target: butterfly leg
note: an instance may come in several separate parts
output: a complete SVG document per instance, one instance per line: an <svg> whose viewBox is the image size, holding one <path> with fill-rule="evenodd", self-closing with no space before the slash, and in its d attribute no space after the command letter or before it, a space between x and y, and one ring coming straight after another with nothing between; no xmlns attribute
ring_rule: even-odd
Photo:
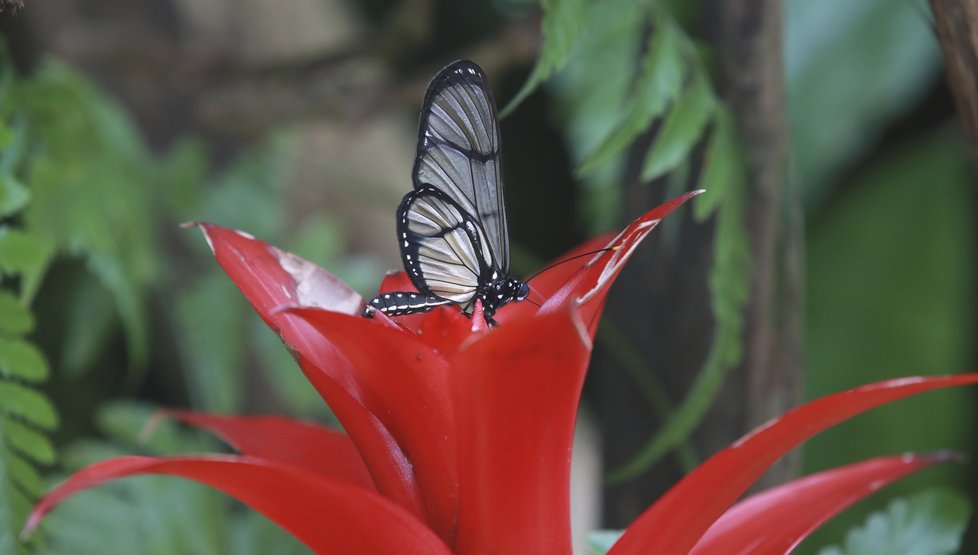
<svg viewBox="0 0 978 555"><path fill-rule="evenodd" d="M451 303L450 301L436 296L432 296L411 292L390 292L378 296L369 302L362 315L369 318L373 315L373 311L378 310L390 316L397 316L429 311L438 306Z"/></svg>

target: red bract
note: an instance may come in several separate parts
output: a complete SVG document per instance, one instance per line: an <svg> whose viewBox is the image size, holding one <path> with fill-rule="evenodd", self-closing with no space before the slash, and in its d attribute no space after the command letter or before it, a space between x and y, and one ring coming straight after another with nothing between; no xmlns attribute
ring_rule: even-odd
<svg viewBox="0 0 978 555"><path fill-rule="evenodd" d="M608 289L638 244L667 214L695 195L694 191L654 209L614 237L601 237L570 253L568 257L595 251L548 270L529 283L540 308L528 302L508 304L495 315L501 326L488 330L478 311L470 320L453 307L439 307L429 313L391 319L379 312L371 319L360 317L364 299L322 269L242 233L207 224L199 224L216 257L265 322L277 332L344 427L346 436L317 426L276 418L235 418L187 412L165 414L214 432L242 454L238 456L152 458L130 457L100 462L77 473L37 504L26 529L32 529L49 509L72 493L110 479L142 473L178 475L209 484L253 506L319 553L570 554L570 454L578 403L595 332ZM787 485L724 511L779 457L812 434L874 406L929 389L977 382L976 374L952 377L885 382L826 398L792 411L707 461L641 516L610 551L615 555L732 551L753 541L746 535L768 530L772 512L789 521L778 534L767 533L759 542L785 553L821 521L878 485L935 462L935 458L893 458L857 465ZM409 283L400 272L386 277L380 291L409 291ZM803 511L788 511L801 499L817 499Z"/></svg>

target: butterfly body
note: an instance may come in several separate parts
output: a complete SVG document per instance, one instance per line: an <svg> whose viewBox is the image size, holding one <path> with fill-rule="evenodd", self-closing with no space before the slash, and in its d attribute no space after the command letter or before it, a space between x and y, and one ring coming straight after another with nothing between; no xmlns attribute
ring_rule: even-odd
<svg viewBox="0 0 978 555"><path fill-rule="evenodd" d="M364 314L379 310L391 316L425 312L441 305L456 304L469 316L473 313L476 301L481 303L486 321L493 325L495 312L506 303L526 299L529 286L509 275L509 245L499 159L499 134L495 107L485 75L475 63L463 60L451 64L439 72L429 85L422 108L418 146L413 173L414 189L405 196L397 210L397 232L402 261L417 292L394 292L380 295L369 303Z"/></svg>

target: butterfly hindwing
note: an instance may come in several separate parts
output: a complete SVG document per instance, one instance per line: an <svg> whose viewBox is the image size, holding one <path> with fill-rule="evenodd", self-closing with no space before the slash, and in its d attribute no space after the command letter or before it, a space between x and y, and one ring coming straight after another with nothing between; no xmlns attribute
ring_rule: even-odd
<svg viewBox="0 0 978 555"><path fill-rule="evenodd" d="M431 186L424 186L405 195L398 211L398 233L401 256L410 279L422 294L441 298L462 305L465 309L480 286L492 271L491 258L484 231L477 221L444 192Z"/></svg>
<svg viewBox="0 0 978 555"><path fill-rule="evenodd" d="M422 109L420 124L418 150L414 168L414 182L416 191L427 185L444 193L481 228L489 255L485 260L504 275L509 273L509 243L500 171L499 134L495 106L485 74L475 63L463 60L447 66L430 83Z"/></svg>

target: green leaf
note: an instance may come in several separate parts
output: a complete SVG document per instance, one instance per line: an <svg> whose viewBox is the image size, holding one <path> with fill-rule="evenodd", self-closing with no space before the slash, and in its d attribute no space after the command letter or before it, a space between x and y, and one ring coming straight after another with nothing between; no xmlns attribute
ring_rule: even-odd
<svg viewBox="0 0 978 555"><path fill-rule="evenodd" d="M213 272L197 283L179 298L174 315L175 332L180 340L179 345L185 373L194 407L212 412L231 413L240 410L244 397L243 381L240 376L248 347L245 315L251 315L242 296L230 280L222 272Z"/></svg>
<svg viewBox="0 0 978 555"><path fill-rule="evenodd" d="M14 141L15 135L12 129L4 122L0 120L0 151L4 150Z"/></svg>
<svg viewBox="0 0 978 555"><path fill-rule="evenodd" d="M572 56L573 60L554 79L552 88L558 120L563 123L574 166L579 167L621 121L622 107L633 87L636 62L645 34L648 7L632 0L604 0L599 3L592 3L587 15L588 31L581 38ZM623 158L620 154L580 178L580 188L582 213L578 215L588 234L597 234L618 225Z"/></svg>
<svg viewBox="0 0 978 555"><path fill-rule="evenodd" d="M8 472L14 481L21 487L23 491L33 497L40 497L44 492L44 488L39 474L31 463L22 457L8 452L7 461L6 459Z"/></svg>
<svg viewBox="0 0 978 555"><path fill-rule="evenodd" d="M618 123L582 164L579 173L584 174L608 161L622 151L637 137L649 128L655 118L662 115L679 93L686 70L686 65L682 52L682 38L675 24L668 18L658 16L653 24L653 35L635 86L622 110L622 115Z"/></svg>
<svg viewBox="0 0 978 555"><path fill-rule="evenodd" d="M31 314L20 302L16 297L6 291L0 290L0 333L21 334L30 332L33 328L34 324L34 320Z"/></svg>
<svg viewBox="0 0 978 555"><path fill-rule="evenodd" d="M932 489L907 498L900 498L890 503L885 511L876 512L869 516L864 525L849 532L843 545L823 548L818 555L948 555L958 552L967 524L970 512L969 502L964 495L946 490Z"/></svg>
<svg viewBox="0 0 978 555"><path fill-rule="evenodd" d="M47 363L42 354L36 347L22 339L12 339L0 337L0 376L11 377L16 377L26 381L36 382L45 380L49 374L49 369Z"/></svg>
<svg viewBox="0 0 978 555"><path fill-rule="evenodd" d="M705 75L699 74L681 95L666 118L661 130L656 136L646 156L642 172L642 180L651 180L664 174L681 164L702 134L704 128L712 118L717 102L710 84Z"/></svg>
<svg viewBox="0 0 978 555"><path fill-rule="evenodd" d="M14 176L0 174L0 218L6 217L21 211L28 203L30 199L30 192Z"/></svg>
<svg viewBox="0 0 978 555"><path fill-rule="evenodd" d="M695 187L705 189L705 193L693 200L693 214L697 221L703 221L720 208L721 204L737 185L744 182L742 162L735 127L732 116L726 108L719 108L713 124L700 181Z"/></svg>
<svg viewBox="0 0 978 555"><path fill-rule="evenodd" d="M50 401L42 394L31 388L15 383L0 381L0 412L17 417L36 426L46 429L54 429L57 425L58 419L56 411Z"/></svg>
<svg viewBox="0 0 978 555"><path fill-rule="evenodd" d="M89 272L76 272L66 285L72 292L72 296L62 305L64 327L63 340L60 351L60 363L58 367L64 378L69 380L78 378L85 372L94 368L97 361L118 328L118 316L112 298L102 283Z"/></svg>
<svg viewBox="0 0 978 555"><path fill-rule="evenodd" d="M17 421L8 419L3 426L4 438L8 445L36 462L43 464L54 464L56 455L53 446L47 436Z"/></svg>
<svg viewBox="0 0 978 555"><path fill-rule="evenodd" d="M499 116L504 117L510 113L544 81L565 64L576 42L584 29L588 7L588 0L542 0L543 16L541 24L541 46L536 65L524 85L501 112Z"/></svg>
<svg viewBox="0 0 978 555"><path fill-rule="evenodd" d="M147 314L139 285L128 275L119 258L103 253L93 254L89 256L89 269L100 281L113 298L126 334L130 368L129 382L139 384L145 375L148 350Z"/></svg>
<svg viewBox="0 0 978 555"><path fill-rule="evenodd" d="M261 555L272 553L279 555L309 555L311 551L292 536L260 514L254 511L247 511L236 516L231 537L231 548L227 551L236 555Z"/></svg>
<svg viewBox="0 0 978 555"><path fill-rule="evenodd" d="M30 302L37 291L44 273L54 254L54 246L41 240L36 236L16 229L6 228L0 228L0 271L9 274L21 274L20 298L25 302Z"/></svg>
<svg viewBox="0 0 978 555"><path fill-rule="evenodd" d="M586 540L589 551L594 555L605 555L618 540L624 532L620 530L599 530L588 533Z"/></svg>
<svg viewBox="0 0 978 555"><path fill-rule="evenodd" d="M186 434L181 434L172 421L153 422L154 415L158 412L159 408L146 403L131 401L118 401L104 404L96 414L96 426L103 434L120 445L132 447L139 446L155 454L170 454L185 450L191 445L198 450L202 444L191 442Z"/></svg>

